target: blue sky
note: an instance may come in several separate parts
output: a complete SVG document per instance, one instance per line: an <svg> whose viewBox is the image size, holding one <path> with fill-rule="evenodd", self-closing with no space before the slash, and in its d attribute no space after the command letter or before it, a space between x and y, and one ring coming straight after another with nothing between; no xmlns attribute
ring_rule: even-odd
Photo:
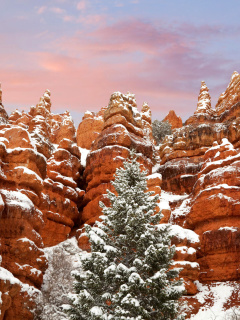
<svg viewBox="0 0 240 320"><path fill-rule="evenodd" d="M235 0L225 1L205 1L175 0L171 1L151 0L132 0L127 1L115 0L83 0L79 1L59 0L40 1L24 0L15 0L9 1L1 0L0 5L1 29L0 34L1 47L0 54L0 67L4 106L9 113L16 108L28 110L30 106L36 104L46 88L52 92L52 112L62 112L66 110L71 111L77 126L85 110L98 111L102 106L107 105L112 91L135 92L139 110L144 101L148 102L152 110L153 118L161 120L172 108L185 119L195 112L201 80L205 80L210 90L213 108L221 92L225 90L233 71L239 71L240 39L240 2Z"/></svg>

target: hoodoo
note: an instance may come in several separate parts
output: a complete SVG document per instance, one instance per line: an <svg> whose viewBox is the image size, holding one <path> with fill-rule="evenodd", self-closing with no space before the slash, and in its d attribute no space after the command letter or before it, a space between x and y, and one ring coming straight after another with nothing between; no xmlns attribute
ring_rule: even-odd
<svg viewBox="0 0 240 320"><path fill-rule="evenodd" d="M69 238L75 238L80 248L89 251L89 244L86 238L82 236L84 224L92 225L101 218L102 211L99 205L99 200L108 205L107 190L115 192L111 182L115 177L115 172L129 156L131 148L135 150L142 170L147 172L147 190L160 195L160 200L157 205L157 211L161 210L164 216L160 223L169 223L171 227L172 242L176 247L173 265L180 268L186 291L183 300L188 301L187 318L216 303L215 293L226 288L226 298L222 303L223 310L229 310L239 306L240 224L240 182L240 75L235 71L226 90L220 97L215 108L212 108L209 90L204 81L202 81L196 109L183 126L181 118L172 111L163 119L172 125L172 134L166 136L160 145L156 144L152 130L151 108L144 102L140 113L133 94L116 92L111 95L109 103L97 113L87 111L76 131L70 112L54 115L51 110L51 95L49 90L45 91L38 104L30 108L29 112L15 111L8 116L2 104L2 91L0 86L0 233L1 240L0 247L1 262L0 273L0 320L34 320L35 298L40 295L44 276L49 270L49 258L46 252L50 247L63 243Z"/></svg>

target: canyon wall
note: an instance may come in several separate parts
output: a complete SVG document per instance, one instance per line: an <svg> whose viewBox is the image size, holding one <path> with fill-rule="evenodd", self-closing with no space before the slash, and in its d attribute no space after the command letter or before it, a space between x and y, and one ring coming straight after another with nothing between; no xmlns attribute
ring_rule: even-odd
<svg viewBox="0 0 240 320"><path fill-rule="evenodd" d="M90 249L87 239L82 235L84 224L94 224L101 214L99 200L107 204L106 189L114 191L111 184L116 170L129 155L131 149L135 149L142 169L148 173L148 188L161 196L156 210L162 210L164 217L160 223L172 223L172 241L176 246L174 265L182 268L181 274L183 278L187 294L186 298L193 307L192 313L197 312L201 305L196 297L199 289L198 283L212 285L216 282L231 282L233 287L239 279L240 221L239 217L240 173L240 75L235 72L225 92L221 95L215 108L211 107L211 98L206 83L202 82L196 110L183 126L181 118L172 111L165 118L172 126L173 132L157 147L153 137L150 107L144 102L140 113L133 94L112 93L108 106L104 107L97 113L87 111L76 131L70 113L56 114L51 113L51 102L49 89L44 93L38 104L27 112L16 111L8 115L2 103L2 92L0 88L0 231L1 236L0 249L1 260L0 275L0 320L33 319L34 299L42 285L43 275L48 266L47 258L44 254L43 248L55 245L72 236L76 236L81 249ZM233 294L229 299L228 309L237 304Z"/></svg>

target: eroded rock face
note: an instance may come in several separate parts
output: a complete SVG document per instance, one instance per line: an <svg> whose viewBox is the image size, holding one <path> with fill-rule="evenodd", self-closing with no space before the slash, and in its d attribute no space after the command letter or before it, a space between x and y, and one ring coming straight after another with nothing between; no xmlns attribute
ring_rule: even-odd
<svg viewBox="0 0 240 320"><path fill-rule="evenodd" d="M233 106L240 101L240 77L239 73L235 71L232 75L230 82L225 92L223 92L220 96L216 105L216 115L220 116L222 114L227 110L229 110Z"/></svg>
<svg viewBox="0 0 240 320"><path fill-rule="evenodd" d="M198 102L196 111L195 111L193 116L188 119L185 124L188 125L194 123L202 123L213 122L214 111L211 106L211 98L210 96L208 87L206 85L205 81L202 81L201 84L200 92L198 98Z"/></svg>
<svg viewBox="0 0 240 320"><path fill-rule="evenodd" d="M176 129L177 128L181 128L182 126L182 120L180 116L177 116L174 110L170 110L168 114L163 120L164 121L168 121L170 123L172 130Z"/></svg>
<svg viewBox="0 0 240 320"><path fill-rule="evenodd" d="M94 224L101 214L98 201L103 201L107 206L106 189L114 191L111 182L116 171L128 157L131 149L136 149L141 167L148 172L147 189L162 196L156 210L161 210L164 216L161 223L172 223L173 242L176 246L175 266L183 268L182 275L194 312L202 305L196 301L200 283L212 283L218 281L238 281L239 277L240 221L239 217L240 129L239 73L234 73L227 89L220 97L216 109L211 109L211 100L207 86L202 82L196 111L183 127L179 118L171 111L167 117L174 129L172 135L166 137L162 144L156 148L152 139L151 110L145 102L139 113L134 95L117 92L112 95L108 106L103 108L97 113L86 112L76 132L71 116L68 112L58 115L52 115L50 93L47 89L36 107L31 107L30 112L14 111L9 118L2 105L1 90L0 97L0 223L2 267L0 271L0 290L2 294L1 319L33 319L32 313L24 309L23 305L30 303L28 308L33 309L26 286L40 288L43 274L47 267L47 260L43 252L43 246L51 246L63 241L85 223ZM85 250L89 248L87 240L79 236L81 231L77 230L78 245ZM11 273L15 280L3 281L1 273L3 269ZM84 149L89 149L85 168L81 165ZM152 172L159 156L161 165Z"/></svg>
<svg viewBox="0 0 240 320"><path fill-rule="evenodd" d="M151 140L153 144L155 143L154 138L153 140L152 127L152 114L150 108L146 102L145 102L142 107L141 113L142 121L144 136L145 137Z"/></svg>
<svg viewBox="0 0 240 320"><path fill-rule="evenodd" d="M200 267L197 261L197 250L199 249L200 243L198 235L194 232L188 229L186 229L176 225L171 226L171 233L173 237L172 242L176 247L176 252L174 258L174 267L180 268L182 269L179 275L184 281L185 288L188 295L195 295L198 291L196 285L194 282L199 279Z"/></svg>
<svg viewBox="0 0 240 320"><path fill-rule="evenodd" d="M0 211L1 219L0 228L1 240L0 253L2 257L2 267L11 272L13 277L19 279L18 286L18 294L13 296L10 289L9 297L5 298L2 313L7 314L7 319L33 319L33 314L29 311L25 314L23 306L30 297L19 293L22 284L37 288L41 287L43 275L47 267L47 259L44 254L43 247L56 244L66 239L70 233L75 223L79 218L78 206L84 192L77 187L82 169L80 162L81 155L76 142L76 131L70 114L66 112L60 115L51 114L51 106L50 93L48 89L41 98L36 107L32 107L29 113L16 111L0 125L0 164L1 168L0 179Z"/></svg>
<svg viewBox="0 0 240 320"><path fill-rule="evenodd" d="M33 287L27 285L22 283L19 279L15 278L12 273L11 273L6 269L0 267L0 290L1 294L0 315L0 319L3 320L7 319L10 320L17 320L15 319L24 320L29 320L33 319L33 314L32 310L35 308L34 299L39 293L39 291Z"/></svg>
<svg viewBox="0 0 240 320"><path fill-rule="evenodd" d="M92 225L101 214L101 210L99 206L99 201L106 202L105 194L107 189L114 191L110 183L114 178L115 170L122 165L124 161L129 155L130 149L135 149L139 154L139 160L143 168L151 174L153 150L153 145L151 139L151 131L148 131L148 137L144 139L144 134L143 130L147 128L146 123L150 123L150 114L146 104L143 109L144 117L144 124L142 118L136 107L135 96L129 93L125 95L117 92L111 96L109 104L104 113L103 118L104 119L102 131L91 145L91 151L87 159L86 167L84 174L86 185L86 193L83 202L83 211L81 217L82 224L87 223ZM87 244L82 236L79 240L80 247L85 248Z"/></svg>
<svg viewBox="0 0 240 320"><path fill-rule="evenodd" d="M2 104L2 95L1 82L0 84L0 123L6 123L8 118L8 115L4 108L4 106Z"/></svg>
<svg viewBox="0 0 240 320"><path fill-rule="evenodd" d="M201 249L198 253L198 260L201 267L201 272L200 279L203 281L218 281L237 280L239 277L237 267L240 262L239 254L240 238L239 199L240 192L239 183L240 161L240 156L231 143L227 139L223 139L222 144L218 145L217 143L205 153L205 160L193 190L193 197L190 211L186 217L186 225L200 235L201 245Z"/></svg>
<svg viewBox="0 0 240 320"><path fill-rule="evenodd" d="M102 130L104 121L103 119L103 115L105 108L102 108L97 114L87 111L84 115L82 119L82 121L79 125L77 131L77 143L79 147L87 149L91 149L91 146L93 142L98 136Z"/></svg>
<svg viewBox="0 0 240 320"><path fill-rule="evenodd" d="M167 191L172 191L178 193L191 192L197 178L196 174L199 172L204 161L203 157L206 151L213 145L214 141L221 143L222 139L227 138L237 149L240 145L240 104L236 103L236 104L224 111L223 114L216 116L214 109L212 115L211 109L205 106L204 110L208 110L208 112L202 113L197 112L193 117L191 117L186 121L187 125L173 131L172 135L166 137L159 149L159 155L161 159L161 167L159 171L163 176L163 189Z"/></svg>

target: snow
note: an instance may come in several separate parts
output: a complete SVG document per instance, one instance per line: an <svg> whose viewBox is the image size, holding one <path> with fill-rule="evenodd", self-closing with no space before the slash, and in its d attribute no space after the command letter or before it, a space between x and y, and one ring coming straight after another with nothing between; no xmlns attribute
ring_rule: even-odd
<svg viewBox="0 0 240 320"><path fill-rule="evenodd" d="M191 201L188 194L180 195L173 194L162 190L160 198L160 201L159 206L160 210L165 209L170 209L170 207L169 202L173 203L174 202L179 202L179 206L178 204L174 210L173 210L171 214L170 221L171 222L176 218L181 216L185 216L189 213L191 206L190 208Z"/></svg>
<svg viewBox="0 0 240 320"><path fill-rule="evenodd" d="M203 192L206 192L212 190L228 189L239 191L240 189L240 187L236 186L230 186L227 184L218 184L220 185L216 185L203 189L205 190L201 190L195 199L196 201L196 198L200 196Z"/></svg>
<svg viewBox="0 0 240 320"><path fill-rule="evenodd" d="M21 265L17 263L14 263L18 266L19 270L23 270L27 272L27 273L30 272L30 275L35 275L39 277L40 276L42 272L39 270L27 264L23 265Z"/></svg>
<svg viewBox="0 0 240 320"><path fill-rule="evenodd" d="M83 148L79 147L79 148L81 155L81 165L84 167L86 167L86 161L87 157L90 152L90 150Z"/></svg>
<svg viewBox="0 0 240 320"><path fill-rule="evenodd" d="M199 243L199 235L198 235L193 231L192 230L183 228L177 225L171 225L170 231L170 235L172 236L176 236L180 239L184 240L185 239L189 240L192 243Z"/></svg>
<svg viewBox="0 0 240 320"><path fill-rule="evenodd" d="M214 166L213 165L217 167L220 167L225 165L229 165L229 162L232 162L230 163L240 160L240 158L239 154L235 154L237 155L229 156L224 159L213 161L206 162L204 167L200 172L200 173L204 172L202 173L206 172L207 169L206 168L210 166Z"/></svg>
<svg viewBox="0 0 240 320"><path fill-rule="evenodd" d="M226 227L228 226L224 227L221 227L217 230L221 231L224 230L233 232L237 232L238 230L238 228L236 227L231 226L233 227ZM208 230L204 232L204 234L207 233L211 232L213 230Z"/></svg>
<svg viewBox="0 0 240 320"><path fill-rule="evenodd" d="M102 309L100 307L96 306L94 306L94 307L90 309L90 314L91 312L92 316L102 316L103 314Z"/></svg>
<svg viewBox="0 0 240 320"><path fill-rule="evenodd" d="M43 277L43 284L41 290L41 294L38 302L41 320L67 320L69 319L63 310L69 308L69 296L76 296L72 292L74 291L73 286L74 279L71 274L73 270L81 270L80 256L85 254L78 246L76 238L73 237L55 246L43 249L48 260L48 268Z"/></svg>
<svg viewBox="0 0 240 320"><path fill-rule="evenodd" d="M168 203L178 202L180 203L172 212L170 221L171 220L172 222L172 218L175 217L184 215L184 216L189 212L190 208L189 206L190 202L189 195L186 194L182 195L178 195L167 192L162 190L161 193L160 198L160 202L158 205L160 209L161 210L166 209L170 210L170 204Z"/></svg>
<svg viewBox="0 0 240 320"><path fill-rule="evenodd" d="M239 231L238 230L238 228L236 227L222 227L217 230L225 230L235 232Z"/></svg>
<svg viewBox="0 0 240 320"><path fill-rule="evenodd" d="M0 267L0 280L2 280L5 282L9 281L11 285L15 285L15 284L20 286L21 292L25 293L26 292L28 294L29 298L29 300L34 300L38 298L40 294L40 291L34 287L27 284L22 283L20 280L15 277L14 276L13 274L4 268ZM1 302L1 294L0 296L0 304Z"/></svg>
<svg viewBox="0 0 240 320"><path fill-rule="evenodd" d="M93 115L94 113L88 110L86 111L85 111L84 115Z"/></svg>
<svg viewBox="0 0 240 320"><path fill-rule="evenodd" d="M199 264L197 262L183 261L175 261L174 260L173 265L182 266L189 266L193 269L200 269Z"/></svg>
<svg viewBox="0 0 240 320"><path fill-rule="evenodd" d="M153 179L157 178L161 180L162 180L162 175L159 173L154 173L150 175L149 174L146 178L148 179L146 180Z"/></svg>
<svg viewBox="0 0 240 320"><path fill-rule="evenodd" d="M182 195L178 195L162 190L161 194L161 198L159 199L161 199L172 202L180 201L185 199L189 197L190 196L186 194Z"/></svg>
<svg viewBox="0 0 240 320"><path fill-rule="evenodd" d="M47 159L44 155L35 150L31 148L27 148L17 147L13 149L9 148L8 147L7 152L8 154L20 152L21 151L25 151L26 153L26 149L27 150L32 153L34 153L37 157L41 157L42 158L46 161Z"/></svg>
<svg viewBox="0 0 240 320"><path fill-rule="evenodd" d="M196 253L196 249L195 249L191 247L183 246L179 247L176 247L176 251L178 251L182 253L183 254L194 255L192 254Z"/></svg>
<svg viewBox="0 0 240 320"><path fill-rule="evenodd" d="M5 203L10 207L19 207L23 210L29 212L34 210L34 206L31 200L25 195L18 191L10 191L2 189L1 192L5 197Z"/></svg>
<svg viewBox="0 0 240 320"><path fill-rule="evenodd" d="M41 184L43 184L43 180L39 177L39 175L35 173L35 172L24 166L18 166L13 169L18 170L23 170L23 173L28 175L32 176L32 180L34 181L34 180Z"/></svg>
<svg viewBox="0 0 240 320"><path fill-rule="evenodd" d="M152 169L153 174L154 173L158 172L159 169L161 165L159 164L161 163L158 163L154 165Z"/></svg>
<svg viewBox="0 0 240 320"><path fill-rule="evenodd" d="M21 285L22 284L21 281L14 277L13 274L4 268L0 267L0 280L4 280L5 282L8 281L12 284L17 284Z"/></svg>
<svg viewBox="0 0 240 320"><path fill-rule="evenodd" d="M17 241L25 242L29 243L29 246L36 249L37 250L42 250L40 249L39 249L33 241L25 237L26 238L20 238L16 241L19 242Z"/></svg>
<svg viewBox="0 0 240 320"><path fill-rule="evenodd" d="M210 285L204 285L197 281L195 283L199 291L195 296L199 302L203 305L197 314L191 316L190 320L214 320L212 319L220 320L224 320L231 319L229 315L233 312L231 309L226 311L224 306L228 301L236 287L235 283L227 282L223 283L219 282L214 283ZM238 306L238 311L235 311L240 313L240 309ZM209 302L209 297L211 297L211 302Z"/></svg>

